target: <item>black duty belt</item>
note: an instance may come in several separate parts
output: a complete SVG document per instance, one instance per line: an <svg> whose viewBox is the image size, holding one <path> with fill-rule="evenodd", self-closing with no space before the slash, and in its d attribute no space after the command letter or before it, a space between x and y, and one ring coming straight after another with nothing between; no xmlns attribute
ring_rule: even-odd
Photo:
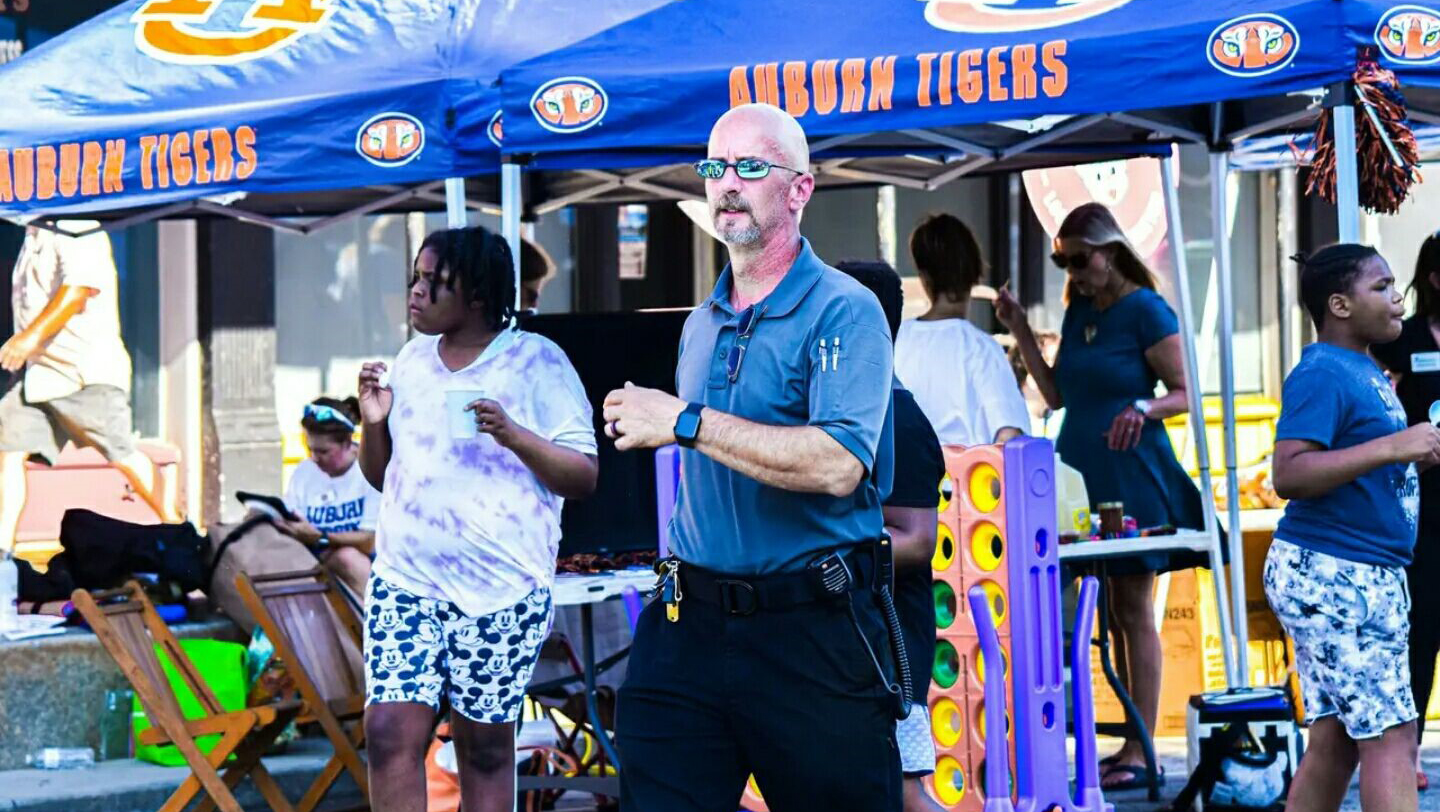
<svg viewBox="0 0 1440 812"><path fill-rule="evenodd" d="M781 611L836 598L835 592L827 591L812 569L767 576L739 576L721 573L679 561L678 570L684 599L692 599L721 607L727 614L743 616L762 611ZM851 592L872 585L875 569L874 556L871 543L852 546L838 556L851 571Z"/></svg>

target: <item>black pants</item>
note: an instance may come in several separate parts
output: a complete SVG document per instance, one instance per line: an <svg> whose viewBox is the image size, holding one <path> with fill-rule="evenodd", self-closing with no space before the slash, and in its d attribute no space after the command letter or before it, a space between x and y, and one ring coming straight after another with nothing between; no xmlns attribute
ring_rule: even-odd
<svg viewBox="0 0 1440 812"><path fill-rule="evenodd" d="M1411 595L1409 657L1413 698L1420 716L1416 734L1423 738L1425 713L1434 683L1436 660L1440 653L1440 590L1434 587L1440 579L1440 520L1423 515L1427 512L1422 504L1422 516L1412 563L1406 570ZM1440 506L1433 506L1430 512L1440 511Z"/></svg>
<svg viewBox="0 0 1440 812"><path fill-rule="evenodd" d="M751 773L772 812L900 812L901 780L892 703L844 605L812 604L783 611L731 617L714 605L683 599L678 622L668 622L662 602L654 601L640 616L617 711L617 740L621 761L622 812L734 812ZM882 616L870 591L851 594L858 619L887 673L893 673L893 660Z"/></svg>

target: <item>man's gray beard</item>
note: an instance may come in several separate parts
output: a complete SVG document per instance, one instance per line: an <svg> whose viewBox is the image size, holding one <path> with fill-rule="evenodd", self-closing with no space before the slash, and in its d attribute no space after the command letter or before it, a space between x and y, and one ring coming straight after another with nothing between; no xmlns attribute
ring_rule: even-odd
<svg viewBox="0 0 1440 812"><path fill-rule="evenodd" d="M752 221L750 225L742 227L733 227L726 229L716 229L723 243L730 246L748 246L758 243L762 235L759 226Z"/></svg>

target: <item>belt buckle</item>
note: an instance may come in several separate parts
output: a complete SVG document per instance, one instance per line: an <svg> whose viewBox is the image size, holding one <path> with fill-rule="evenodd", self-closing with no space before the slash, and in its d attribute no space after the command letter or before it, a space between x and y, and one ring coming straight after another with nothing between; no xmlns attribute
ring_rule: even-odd
<svg viewBox="0 0 1440 812"><path fill-rule="evenodd" d="M753 586L747 582L739 580L722 579L715 582L719 591L720 603L723 610L729 615L748 616L754 614L758 607L758 600ZM739 600L740 596L745 596L743 600Z"/></svg>

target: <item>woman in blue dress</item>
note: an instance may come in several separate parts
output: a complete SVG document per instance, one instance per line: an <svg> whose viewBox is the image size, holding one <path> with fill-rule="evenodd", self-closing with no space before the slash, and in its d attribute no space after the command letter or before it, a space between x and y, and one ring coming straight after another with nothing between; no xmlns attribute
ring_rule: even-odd
<svg viewBox="0 0 1440 812"><path fill-rule="evenodd" d="M1083 475L1091 503L1121 502L1141 526L1203 527L1200 493L1178 462L1162 421L1188 409L1177 317L1157 291L1155 280L1106 207L1091 202L1072 211L1059 228L1052 260L1069 274L1059 350L1054 365L1047 364L1019 302L1006 290L996 303L997 316L1015 337L1027 369L1052 409L1067 409L1057 442L1057 455ZM1114 624L1116 662L1122 681L1137 705L1147 730L1154 731L1158 710L1162 662L1160 639L1154 620L1153 593L1156 572L1176 568L1182 563L1161 553L1113 562L1108 567L1109 612ZM1144 786L1143 744L1132 736L1115 755L1103 761L1102 786L1112 790ZM1165 383L1166 395L1155 397L1158 382Z"/></svg>

